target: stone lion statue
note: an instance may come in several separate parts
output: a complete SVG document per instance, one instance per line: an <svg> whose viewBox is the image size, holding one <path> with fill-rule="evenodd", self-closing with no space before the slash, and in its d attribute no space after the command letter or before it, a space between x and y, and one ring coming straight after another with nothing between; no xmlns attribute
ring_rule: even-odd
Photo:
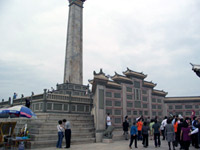
<svg viewBox="0 0 200 150"><path fill-rule="evenodd" d="M112 133L114 129L114 127L113 126L109 126L104 132L103 134L104 138L107 138L112 139Z"/></svg>

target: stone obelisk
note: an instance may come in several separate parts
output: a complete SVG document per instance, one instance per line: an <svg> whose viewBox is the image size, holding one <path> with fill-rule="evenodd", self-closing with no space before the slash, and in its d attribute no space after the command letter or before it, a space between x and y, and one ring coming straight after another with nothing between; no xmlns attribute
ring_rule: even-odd
<svg viewBox="0 0 200 150"><path fill-rule="evenodd" d="M64 83L68 83L83 84L83 60L82 56L83 42L82 37L83 13L83 2L84 4L85 0L69 0L69 8L68 27L67 33L66 50L65 62L64 75Z"/></svg>

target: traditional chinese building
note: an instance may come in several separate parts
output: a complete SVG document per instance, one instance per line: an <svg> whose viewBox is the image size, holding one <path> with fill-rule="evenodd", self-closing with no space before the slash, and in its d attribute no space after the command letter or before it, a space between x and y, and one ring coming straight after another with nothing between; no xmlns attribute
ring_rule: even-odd
<svg viewBox="0 0 200 150"><path fill-rule="evenodd" d="M150 117L151 118L158 117L158 119L162 119L165 114L163 114L165 96L168 94L164 91L155 89L156 84L145 80L147 76L145 74L133 71L127 68L127 70L121 74L116 73L112 76L107 76L101 69L99 73L94 72L94 76L93 80L88 81L92 84L92 93L94 94L93 98L94 104L94 109L93 111L95 120L96 130L103 130L105 127L105 114L110 113L112 120L113 125L121 128L124 116L128 115L131 122L135 121L136 118L142 115L146 118Z"/></svg>
<svg viewBox="0 0 200 150"><path fill-rule="evenodd" d="M155 89L156 85L155 83L144 80L148 76L140 72L136 72L127 68L128 69L121 74L116 73L112 76L106 75L101 69L99 73L94 72L94 78L88 81L92 84L92 89L94 106L92 112L94 115L96 131L100 133L105 127L105 116L109 112L112 119L112 124L116 127L121 127L125 116L128 115L130 122L134 122L139 116L143 115L144 119L150 118L154 118L157 116L158 120L162 120L164 116L177 115L181 115L184 117L190 117L193 110L198 117L200 114L200 96L192 97L165 97L168 93L162 90Z"/></svg>

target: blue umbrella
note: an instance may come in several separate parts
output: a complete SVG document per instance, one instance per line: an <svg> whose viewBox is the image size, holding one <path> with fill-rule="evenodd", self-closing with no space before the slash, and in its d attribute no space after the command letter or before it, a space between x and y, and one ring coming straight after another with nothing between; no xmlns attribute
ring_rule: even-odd
<svg viewBox="0 0 200 150"><path fill-rule="evenodd" d="M15 117L20 117L33 118L37 118L37 117L33 111L32 113L32 110L27 107L26 107L22 105L16 105L18 106L14 106L9 108L4 108L0 109L0 118L5 118L12 117L10 118Z"/></svg>

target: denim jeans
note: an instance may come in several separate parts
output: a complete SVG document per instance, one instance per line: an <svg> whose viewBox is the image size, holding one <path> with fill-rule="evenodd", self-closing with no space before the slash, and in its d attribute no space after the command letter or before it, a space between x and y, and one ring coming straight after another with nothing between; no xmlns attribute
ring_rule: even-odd
<svg viewBox="0 0 200 150"><path fill-rule="evenodd" d="M161 145L160 138L160 133L154 133L154 139L155 145L156 147Z"/></svg>
<svg viewBox="0 0 200 150"><path fill-rule="evenodd" d="M125 140L128 140L128 131L124 131Z"/></svg>
<svg viewBox="0 0 200 150"><path fill-rule="evenodd" d="M141 140L142 140L142 131L138 131L138 141Z"/></svg>
<svg viewBox="0 0 200 150"><path fill-rule="evenodd" d="M144 147L148 147L148 134L143 134L143 143Z"/></svg>
<svg viewBox="0 0 200 150"><path fill-rule="evenodd" d="M58 132L58 139L56 147L58 148L62 148L62 144L63 136L63 132Z"/></svg>

